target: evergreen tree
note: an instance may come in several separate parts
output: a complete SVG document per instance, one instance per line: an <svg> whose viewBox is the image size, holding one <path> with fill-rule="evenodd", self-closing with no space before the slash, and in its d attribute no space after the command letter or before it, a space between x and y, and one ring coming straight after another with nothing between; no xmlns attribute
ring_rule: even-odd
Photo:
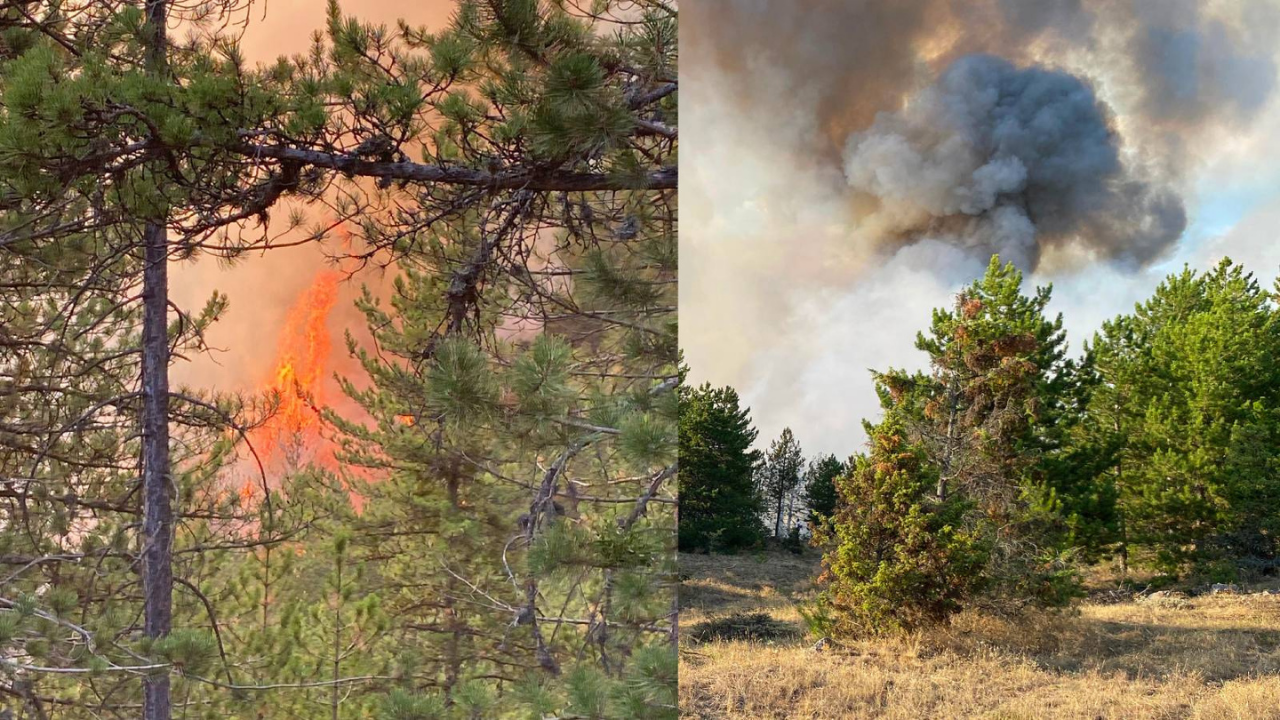
<svg viewBox="0 0 1280 720"><path fill-rule="evenodd" d="M554 689L527 683L524 707L588 705L605 691L613 715L660 714L671 705L674 654L667 643L638 641L674 632L666 563L663 484L674 474L674 353L676 10L658 1L614 24L614 2L580 9L520 0L462 1L450 27L436 34L403 25L395 33L348 18L330 2L327 27L310 55L248 67L227 27L237 8L216 4L190 8L153 0L142 5L97 3L69 14L56 2L0 10L1 176L5 313L26 319L0 330L0 371L14 382L0 389L4 506L0 534L16 572L4 582L5 662L18 697L93 716L167 718L174 704L217 712L244 702L242 693L323 694L338 714L432 706L418 691L437 682L433 674L384 676L305 678L297 661L319 637L362 638L337 664L345 669L386 667L404 648L351 630L365 615L345 603L328 630L308 607L344 596L320 581L313 500L351 477L296 484L288 496L266 486L248 503L218 473L248 423L236 402L168 387L172 351L200 352L203 332L226 304L220 297L198 314L171 307L166 288L168 263L202 255L232 258L275 245L284 231L314 242L346 220L359 260L417 262L430 274L432 326L411 324L419 368L437 367L436 348L466 340L486 350L490 367L505 367L511 340L496 331L526 322L572 339L572 376L597 378L575 405L605 416L559 418L590 438L559 443L552 483L538 483L521 552L531 553L552 523L545 515L578 453L595 449L598 464L646 477L592 498L622 514L615 537L603 515L591 515L603 545L622 554L596 564L595 584L541 586L529 567L521 568L525 608L564 598L546 639L520 637L511 644L554 667L572 628L582 627L609 682L600 684L585 664ZM503 463L486 453L479 459L500 474L542 463L553 442L516 424L509 439L487 424L483 448L513 450ZM293 635L263 633L260 648L282 659L274 667L254 653L246 599L230 595L234 579L263 589L254 605ZM534 359L500 399L535 396ZM445 694L451 712L487 702L471 685ZM296 718L292 700L258 705L259 712ZM513 298L539 310L504 323ZM370 553L368 534L356 533L344 553ZM81 598L76 622L62 617L72 596ZM192 32L180 43L167 37L179 24ZM78 681L88 669L103 676L87 687ZM333 703L335 687L360 697ZM42 387L69 388L51 402ZM383 568L361 566L373 583ZM287 588L303 599L272 597Z"/></svg>
<svg viewBox="0 0 1280 720"><path fill-rule="evenodd" d="M802 451L790 428L784 428L778 439L772 442L764 456L764 462L757 474L757 483L766 501L766 508L772 514L775 539L784 537L784 524L787 518L784 512L800 485L804 464Z"/></svg>
<svg viewBox="0 0 1280 720"><path fill-rule="evenodd" d="M1193 570L1217 579L1233 579L1241 570L1266 571L1276 567L1277 486L1280 379L1274 359L1280 346L1276 300L1240 267L1226 260L1207 273L1186 270L1167 279L1135 312L1106 323L1079 361L1067 361L1060 320L1044 318L1049 290L1021 295L1021 274L993 259L985 277L959 295L954 311L936 311L930 335L920 337L916 345L930 355L930 373L889 372L875 375L886 419L868 429L872 448L838 484L841 499L834 521L819 538L828 544L824 588L813 616L825 627L843 633L909 627L938 621L962 607L981 605L1059 604L1076 590L1071 558L1092 563L1118 549L1126 567L1133 549L1168 574Z"/></svg>
<svg viewBox="0 0 1280 720"><path fill-rule="evenodd" d="M1166 279L1149 300L1137 306L1134 313L1106 323L1093 344L1101 381L1090 400L1089 410L1121 446L1104 475L1119 488L1126 553L1130 546L1153 551L1156 567L1175 574L1191 563L1231 576L1239 566L1270 567L1275 560L1276 502L1280 497L1277 469L1277 410L1280 406L1280 374L1273 360L1280 348L1280 329L1270 297L1244 269L1226 259L1208 273L1185 270Z"/></svg>
<svg viewBox="0 0 1280 720"><path fill-rule="evenodd" d="M1092 563L1111 556L1120 545L1123 527L1118 503L1119 491L1114 479L1107 471L1115 466L1122 444L1110 417L1090 410L1089 403L1103 380L1095 368L1095 354L1087 347L1083 358L1066 366L1061 391L1050 397L1047 417L1055 418L1042 431L1040 439L1043 453L1032 473L1032 496L1042 521L1045 540L1054 546L1071 552L1079 562Z"/></svg>
<svg viewBox="0 0 1280 720"><path fill-rule="evenodd" d="M172 393L174 454L169 482L185 505L173 518L181 533L174 561L183 572L173 613L187 627L165 638L144 638L138 623L144 611L138 590L137 564L143 544L136 534L142 514L138 468L139 441L141 307L131 301L140 290L136 259L126 252L133 241L118 230L70 233L55 244L17 238L0 249L0 327L0 562L7 568L0 589L0 624L12 623L0 641L4 678L23 698L26 713L53 699L98 707L104 697L116 697L122 716L137 715L141 676L179 662L192 673L207 670L213 617L200 591L194 554L227 544L239 524L254 516L218 481L217 472L230 452L230 440L220 433L235 404L178 387ZM169 328L167 341L178 351L199 352L203 333L225 304L215 296L205 311ZM92 694L86 694L78 673L90 669L103 673Z"/></svg>
<svg viewBox="0 0 1280 720"><path fill-rule="evenodd" d="M1065 411L1064 396L1075 373L1066 359L1061 317L1051 321L1043 315L1051 290L1041 287L1031 297L1021 294L1022 273L993 257L984 276L958 294L953 310L935 309L929 335L920 334L915 345L930 357L930 373L894 371L874 374L886 419L883 426L868 428L874 451L856 465L841 492L841 507L832 529L825 534L828 587L824 602L837 615L825 624L851 631L909 627L940 620L961 608L980 605L1014 609L1028 604L1059 605L1077 591L1073 569L1064 560L1045 514L1046 462L1055 453L1053 424ZM932 498L921 497L921 482L933 482ZM1091 491L1059 484L1053 490Z"/></svg>
<svg viewBox="0 0 1280 720"><path fill-rule="evenodd" d="M674 709L673 591L674 514L662 489L675 472L676 380L672 313L673 241L669 222L638 220L663 210L649 194L583 199L583 203L625 203L618 214L635 218L636 227L594 247L569 232L564 245L537 271L496 275L471 301L465 313L455 313L457 276L472 266L456 263L487 240L464 225L435 251L405 258L391 314L370 299L363 303L379 352L357 351L373 383L366 391L347 383L346 389L377 421L374 426L333 418L348 436L348 461L391 472L387 480L371 485L363 542L392 618L413 641L392 650L408 670L402 691L436 698L445 708L488 703L504 685L516 686L529 710L578 712L606 717L662 717ZM532 244L538 228L502 220L512 233L504 242ZM513 317L541 332L514 334L505 327ZM575 285L566 287L555 278L577 272Z"/></svg>
<svg viewBox="0 0 1280 720"><path fill-rule="evenodd" d="M377 704L378 697L357 690L366 684L395 676L389 653L378 651L389 640L385 632L369 640L386 616L379 612L382 599L367 591L368 568L363 567L351 547L352 529L358 517L351 501L354 478L343 479L313 468L289 468L267 499L246 494L258 513L258 521L242 530L241 544L250 546L246 552L235 545L198 555L207 569L195 578L217 615L216 631L221 649L232 666L219 680L229 688L181 678L175 692L186 703L196 701L213 717L287 717L332 716L334 686L341 688L340 717L352 716ZM352 653L340 651L340 683L332 683L335 626L357 645ZM366 596L371 604L356 607Z"/></svg>
<svg viewBox="0 0 1280 720"><path fill-rule="evenodd" d="M1073 378L1072 364L1065 359L1066 349L1061 317L1050 320L1044 315L1052 289L1038 287L1033 296L1022 295L1022 273L993 256L983 277L958 295L953 311L935 310L929 335L919 335L916 346L930 356L931 374L913 376L892 372L881 377L892 393L905 393L915 406L909 414L909 428L938 472L937 498L943 503L951 493L959 493L975 503L980 517L974 520L993 533L991 558L986 571L991 577L987 601L1020 604L1029 599L1056 605L1071 592L1070 570L1057 559L1061 550L1049 535L1038 494L1043 488L1043 464L1051 454L1051 435L1062 411L1062 398Z"/></svg>
<svg viewBox="0 0 1280 720"><path fill-rule="evenodd" d="M362 303L376 345L355 350L372 383L366 390L348 382L345 390L369 413L373 424L332 417L347 439L346 461L367 466L386 479L371 485L357 539L400 641L387 647L403 675L384 699L387 708L438 707L460 717L571 715L590 717L673 717L675 713L675 513L671 488L676 471L676 198L660 179L674 158L674 130L660 121L634 121L635 113L673 113L674 17L656 4L612 43L600 46L593 35L551 6L463 4L456 30L474 49L468 71L485 90L483 114L462 103L443 129L459 139L445 150L491 163L560 163L586 156L584 166L608 171L600 180L546 191L533 182L486 192L470 210L456 209L457 195L418 196L422 216L389 209L360 227L370 245L404 249L390 309L368 298ZM507 128L477 129L473 123L520 112L533 80L546 81L547 94ZM620 177L644 178L619 191Z"/></svg>
<svg viewBox="0 0 1280 720"><path fill-rule="evenodd" d="M819 580L822 590L808 616L819 633L842 636L913 629L941 622L968 605L991 582L987 567L992 549L989 528L973 522L975 503L956 492L940 500L936 495L938 466L931 464L920 447L912 445L898 405L889 399L885 419L877 425L866 424L870 451L854 458L852 470L836 479L840 500L831 523L820 527L815 540L829 548L823 559L824 570ZM881 396L888 401L890 392L881 386Z"/></svg>
<svg viewBox="0 0 1280 720"><path fill-rule="evenodd" d="M836 486L836 479L847 471L847 466L831 453L811 461L805 475L805 499L809 512L809 522L815 528L833 517L836 512L838 501Z"/></svg>
<svg viewBox="0 0 1280 720"><path fill-rule="evenodd" d="M681 551L717 549L734 550L758 544L764 535L760 518L763 512L762 498L755 484L755 471L762 453L751 448L758 433L752 426L748 409L740 408L738 394L731 387L714 388L706 384L697 388L681 387L680 392L679 449L681 462L679 544Z"/></svg>

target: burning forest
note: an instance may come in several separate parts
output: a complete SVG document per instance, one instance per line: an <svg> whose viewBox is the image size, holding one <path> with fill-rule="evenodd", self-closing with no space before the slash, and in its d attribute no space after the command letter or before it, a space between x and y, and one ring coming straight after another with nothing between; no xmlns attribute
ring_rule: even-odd
<svg viewBox="0 0 1280 720"><path fill-rule="evenodd" d="M279 339L271 374L265 384L264 393L271 407L265 420L250 432L246 441L267 467L299 467L309 462L331 467L334 461L332 448L322 433L321 409L325 404L334 370L330 362L332 344L329 317L337 298L341 273L333 270L322 270L290 307Z"/></svg>
<svg viewBox="0 0 1280 720"><path fill-rule="evenodd" d="M570 4L464 0L404 9L419 14L383 25L387 8L372 2L304 8L150 0L139 4L31 4L0 11L0 225L0 716L30 718L364 718L675 717L678 610L675 593L678 63L675 2ZM317 27L310 45L285 58L262 46L263 28Z"/></svg>

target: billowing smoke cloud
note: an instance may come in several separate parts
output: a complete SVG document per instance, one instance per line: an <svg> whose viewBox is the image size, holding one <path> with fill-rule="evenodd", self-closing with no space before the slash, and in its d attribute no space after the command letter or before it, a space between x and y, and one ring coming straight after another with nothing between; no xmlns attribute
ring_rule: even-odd
<svg viewBox="0 0 1280 720"><path fill-rule="evenodd" d="M685 7L681 33L684 74L696 78L716 77L716 83L729 90L737 111L754 110L756 122L781 109L804 104L820 134L839 146L846 135L866 127L878 112L897 109L906 94L962 55L988 53L1024 66L1038 63L1063 66L1111 83L1110 98L1154 134L1191 124L1246 124L1264 108L1277 81L1275 52L1280 6L1273 0L889 0L700 0Z"/></svg>
<svg viewBox="0 0 1280 720"><path fill-rule="evenodd" d="M1057 308L1090 320L1120 313L1145 292L1167 264L1198 257L1185 246L1184 228L1197 217L1196 199L1209 171L1224 185L1257 173L1270 122L1279 118L1275 95L1280 2L1161 0L703 0L687 4L682 22L683 130L681 340L695 379L732 384L742 392L767 438L789 423L812 450L852 452L862 436L856 419L877 414L866 368L918 363L909 338L929 321L922 308L945 304L994 251L1059 287Z"/></svg>
<svg viewBox="0 0 1280 720"><path fill-rule="evenodd" d="M1135 65L1143 80L1143 111L1148 117L1189 124L1198 124L1217 118L1244 121L1256 115L1269 99L1277 78L1274 48L1280 11L1275 5L1264 2L1243 2L1236 24L1203 13L1204 4L1189 0L1146 0L1135 4L1133 11L1139 25L1134 38Z"/></svg>
<svg viewBox="0 0 1280 720"><path fill-rule="evenodd" d="M994 56L976 55L960 58L943 73L938 82L913 97L900 112L880 114L870 128L850 137L844 156L846 176L856 204L874 208L858 220L858 233L882 244L936 237L989 255L995 252L1027 269L1038 265L1041 244L1075 242L1098 257L1144 265L1161 254L1182 234L1186 218L1179 196L1137 175L1121 161L1119 139L1090 85L1072 74L1034 67L1023 69Z"/></svg>

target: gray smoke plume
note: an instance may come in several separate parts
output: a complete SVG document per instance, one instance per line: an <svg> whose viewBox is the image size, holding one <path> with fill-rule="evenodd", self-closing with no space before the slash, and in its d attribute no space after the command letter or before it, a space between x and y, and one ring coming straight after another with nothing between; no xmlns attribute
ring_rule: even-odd
<svg viewBox="0 0 1280 720"><path fill-rule="evenodd" d="M1108 81L1110 100L1143 124L1133 129L1169 144L1186 138L1171 137L1205 125L1241 126L1254 119L1270 97L1277 82L1275 49L1280 30L1280 4L1272 0L1203 1L1197 0L699 0L686 7L680 33L685 75L710 79L730 91L729 101L744 118L757 123L780 108L806 107L820 136L838 147L848 134L865 128L878 112L897 110L905 93L931 80L939 70L966 54L992 54L1020 65L1052 65Z"/></svg>
<svg viewBox="0 0 1280 720"><path fill-rule="evenodd" d="M808 450L852 451L861 433L857 419L877 414L866 368L915 363L910 337L929 322L925 308L943 305L997 252L1055 285L1067 303L1099 303L1067 315L1100 318L1126 310L1171 259L1195 258L1181 241L1205 167L1218 178L1258 176L1257 150L1270 148L1280 110L1276 101L1279 0L699 0L686 4L681 25L684 157L681 187L681 340L695 380L735 385L753 407L763 442L790 423Z"/></svg>
<svg viewBox="0 0 1280 720"><path fill-rule="evenodd" d="M995 252L1027 269L1037 266L1043 244L1076 243L1095 256L1142 266L1157 257L1181 235L1187 219L1178 195L1141 177L1121 160L1118 136L1109 122L1108 112L1087 83L1069 73L1032 67L1023 69L994 56L976 55L959 58L935 83L911 98L900 112L879 114L871 127L850 137L844 155L846 177L856 203L873 209L859 220L860 231L884 246L927 238L944 238L988 256Z"/></svg>

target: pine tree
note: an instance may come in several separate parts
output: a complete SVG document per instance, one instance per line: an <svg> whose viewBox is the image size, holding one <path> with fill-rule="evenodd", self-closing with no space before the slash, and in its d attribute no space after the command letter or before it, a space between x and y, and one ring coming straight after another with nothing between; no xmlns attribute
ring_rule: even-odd
<svg viewBox="0 0 1280 720"><path fill-rule="evenodd" d="M772 442L764 456L764 462L757 474L757 481L761 494L766 498L766 507L774 518L774 538L782 538L786 518L784 511L795 492L799 488L804 467L804 461L802 451L790 428L784 428L778 439Z"/></svg>
<svg viewBox="0 0 1280 720"><path fill-rule="evenodd" d="M829 454L816 458L810 462L805 474L805 501L809 511L809 523L815 528L827 521L835 515L838 503L838 494L836 488L836 479L847 471L846 464L838 460L835 455Z"/></svg>
<svg viewBox="0 0 1280 720"><path fill-rule="evenodd" d="M441 256L410 259L390 314L371 301L364 305L381 355L358 351L374 385L368 390L346 389L378 422L372 427L336 419L349 437L350 460L392 473L371 487L365 541L372 548L401 544L399 552L371 552L371 563L391 598L399 586L408 594L389 611L403 630L415 631L414 653L438 659L404 657L413 669L405 693L430 689L445 708L492 696L505 684L515 685L532 709L546 706L593 716L662 717L673 710L673 623L674 518L660 490L675 473L676 361L667 305L648 292L636 296L633 287L667 277L675 268L654 262L653 250L673 240L659 227L644 226L602 253L579 254L568 245L550 261L584 269L569 294L552 281L534 286L539 303L509 305L510 285L490 284L464 325L448 332L453 284L440 277L453 252L466 252L467 230L440 248ZM522 339L501 329L512 314L538 320L544 330ZM554 307L582 308L578 317L546 317L542 300ZM525 287L527 275L507 281Z"/></svg>
<svg viewBox="0 0 1280 720"><path fill-rule="evenodd" d="M230 35L217 29L233 7L182 8L157 0L144 6L96 4L71 15L54 5L2 11L0 181L6 236L0 261L15 269L15 317L42 303L43 320L0 340L0 367L15 380L0 396L6 494L4 533L20 570L7 587L17 642L53 664L25 666L48 698L124 717L138 717L138 691L146 685L146 717L168 717L168 706L227 707L226 692L332 692L309 681L272 682L259 657L232 657L210 590L224 590L240 562L261 563L264 609L271 614L269 586L319 593L305 562L286 570L271 561L318 523L283 506L308 497L263 491L252 504L227 491L218 471L247 424L235 401L166 388L171 349L199 352L203 331L226 304L218 297L202 312L173 311L164 292L168 263L207 254L230 259L277 244L282 229L319 242L337 222L346 222L359 260L420 262L433 276L434 325L410 331L484 347L491 367L506 367L495 341L504 303L518 298L535 322L575 346L574 377L598 378L579 401L619 423L558 445L574 449L527 506L533 519L522 552L540 542L571 456L596 448L597 463L646 476L639 488L614 487L591 502L632 509L617 520L619 543L637 542L654 564L633 567L629 551L598 566L597 584L566 590L563 613L578 612L605 663L611 706L659 714L669 707L674 656L667 644L638 641L674 632L664 538L664 483L674 474L673 351L676 151L675 9L658 2L610 29L610 3L586 11L520 0L461 1L452 26L438 34L402 25L395 33L348 18L331 2L327 29L309 56L249 68ZM60 609L71 591L87 597L73 644L53 612L21 596L48 585ZM486 427L520 467L545 461L539 452L556 443L517 424L510 438ZM146 553L146 628L135 628L137 593L130 574L140 551ZM416 693L389 695L378 693L347 706L419 707ZM550 640L533 638L539 667L576 623L556 620ZM32 379L81 389L45 409ZM73 679L91 665L105 674L100 696L86 697ZM523 590L530 610L551 592L530 575ZM396 652L362 645L359 660L377 668ZM592 679L585 669L564 690L586 703ZM454 706L485 703L473 686L457 687ZM138 461L141 455L148 520L139 526ZM435 362L436 340L415 346L422 368ZM165 33L181 23L195 30L187 41L169 42ZM299 653L306 643L280 638L271 652ZM39 512L39 533L7 522ZM551 252L560 241L539 233L555 227L570 246ZM50 258L61 275L36 277ZM513 379L510 393L537 394ZM349 551L368 552L362 535Z"/></svg>
<svg viewBox="0 0 1280 720"><path fill-rule="evenodd" d="M953 310L935 309L929 334L919 334L916 347L930 356L930 373L874 372L885 422L868 428L873 453L859 460L843 485L836 520L818 540L827 544L828 589L818 611L823 624L849 632L907 628L941 620L964 607L982 606L1010 609L1032 604L1061 605L1071 598L1077 587L1073 566L1063 558L1061 532L1050 517L1055 490L1075 495L1093 491L1045 477L1059 449L1053 423L1066 415L1075 367L1066 361L1061 320L1044 317L1051 290L1041 287L1031 297L1021 294L1022 273L993 257L984 276L958 294ZM922 496L922 482L933 482L931 497Z"/></svg>
<svg viewBox="0 0 1280 720"><path fill-rule="evenodd" d="M1123 525L1118 503L1119 491L1114 478L1107 472L1117 464L1121 443L1112 418L1089 408L1090 399L1101 389L1102 379L1096 369L1096 355L1086 345L1084 357L1064 367L1061 388L1048 398L1045 426L1039 436L1040 460L1031 473L1031 494L1041 522L1045 541L1072 554L1078 562L1093 563L1111 556L1122 545Z"/></svg>
<svg viewBox="0 0 1280 720"><path fill-rule="evenodd" d="M885 420L875 425L867 424L870 452L854 457L851 470L835 479L840 499L831 523L819 527L814 539L828 548L819 580L821 591L808 616L819 633L841 636L908 630L942 622L966 606L991 582L987 567L992 549L989 528L972 523L975 504L957 492L941 500L935 494L938 470L919 446L913 445L898 406L883 386L880 395L888 401Z"/></svg>
<svg viewBox="0 0 1280 720"><path fill-rule="evenodd" d="M290 717L323 715L332 707L332 610L336 601L348 602L366 590L346 572L345 599L335 591L336 538L346 537L343 550L346 566L364 574L367 570L351 560L350 536L357 517L350 496L353 478L341 479L325 471L304 467L290 469L267 496L247 495L258 519L242 529L239 544L198 554L205 572L177 574L195 578L217 614L216 632L231 668L215 677L188 683L184 677L178 691L185 703L196 703L214 717ZM384 674L388 656L371 650L365 641L359 651L344 658L340 686L346 696L369 675ZM353 707L375 705L375 701L360 694L341 703L344 712ZM210 685L209 679L219 680L223 685Z"/></svg>
<svg viewBox="0 0 1280 720"><path fill-rule="evenodd" d="M179 662L194 671L208 646L208 615L194 583L180 589L178 616L192 628L163 642L139 638L136 565L141 545L134 534L142 514L138 484L139 350L141 308L129 300L138 293L137 260L119 251L133 241L114 232L96 231L70 234L55 244L18 239L3 247L3 338L0 342L0 498L0 555L6 568L0 610L15 627L1 640L8 676L30 699L29 712L40 702L83 697L75 672L93 668L104 673L98 690L118 696L124 715L137 715L138 676L166 663ZM173 395L175 452L170 484L188 504L175 519L185 528L183 548L207 546L226 535L220 526L243 519L243 512L221 492L213 472L231 448L217 433L232 406L179 388ZM224 305L216 296L204 312L169 330L167 340L179 351L198 351L201 335Z"/></svg>
<svg viewBox="0 0 1280 720"><path fill-rule="evenodd" d="M1270 297L1244 269L1226 259L1211 271L1201 274L1188 269L1163 281L1151 299L1137 306L1134 313L1108 322L1093 343L1101 382L1091 396L1089 410L1113 435L1120 448L1104 475L1118 486L1126 546L1153 551L1155 567L1174 574L1194 564L1231 578L1244 563L1266 568L1276 558L1275 532L1277 408L1280 404L1280 377L1272 360L1280 346L1280 329Z"/></svg>
<svg viewBox="0 0 1280 720"><path fill-rule="evenodd" d="M751 448L758 433L752 426L749 411L740 407L737 393L731 387L713 388L707 384L697 388L681 387L680 393L679 448L681 465L679 543L681 551L717 549L733 551L758 544L764 535L760 517L763 513L762 498L755 484L754 474L762 453Z"/></svg>
<svg viewBox="0 0 1280 720"><path fill-rule="evenodd" d="M455 207L459 193L417 196L421 215L389 210L360 226L372 246L397 248L400 278L390 310L368 300L363 304L377 349L356 349L373 386L345 388L375 420L368 424L333 418L347 436L347 459L389 475L370 487L369 515L359 540L396 628L413 639L392 651L406 671L387 707L436 706L464 713L565 713L591 717L672 717L675 712L674 500L667 490L676 472L675 195L665 189L675 131L663 121L636 120L636 112L674 112L674 16L657 5L604 48L562 10L528 3L463 3L453 32L460 66L484 91L479 98L460 90L443 107L449 114L435 149L447 158L500 166L581 163L593 179L561 183L549 191L536 179L490 189L464 210ZM382 549L399 542L401 560L388 562ZM509 117L489 132L475 127L493 117ZM528 88L545 82L546 94L530 103ZM406 542L418 540L411 563Z"/></svg>
<svg viewBox="0 0 1280 720"><path fill-rule="evenodd" d="M923 391L909 423L912 432L938 470L937 496L940 502L956 492L975 502L984 522L993 533L989 601L1020 604L1029 598L1037 602L1060 603L1071 593L1071 570L1058 559L1062 549L1046 533L1043 503L1036 502L1038 492L1043 490L1043 464L1050 455L1050 437L1074 373L1067 359L1061 316L1050 321L1045 315L1052 288L1037 288L1033 296L1022 295L1022 273L993 256L984 276L958 295L953 311L935 310L929 336L920 335L916 346L930 356L931 375L910 377L894 372L881 377L893 393L913 386Z"/></svg>

